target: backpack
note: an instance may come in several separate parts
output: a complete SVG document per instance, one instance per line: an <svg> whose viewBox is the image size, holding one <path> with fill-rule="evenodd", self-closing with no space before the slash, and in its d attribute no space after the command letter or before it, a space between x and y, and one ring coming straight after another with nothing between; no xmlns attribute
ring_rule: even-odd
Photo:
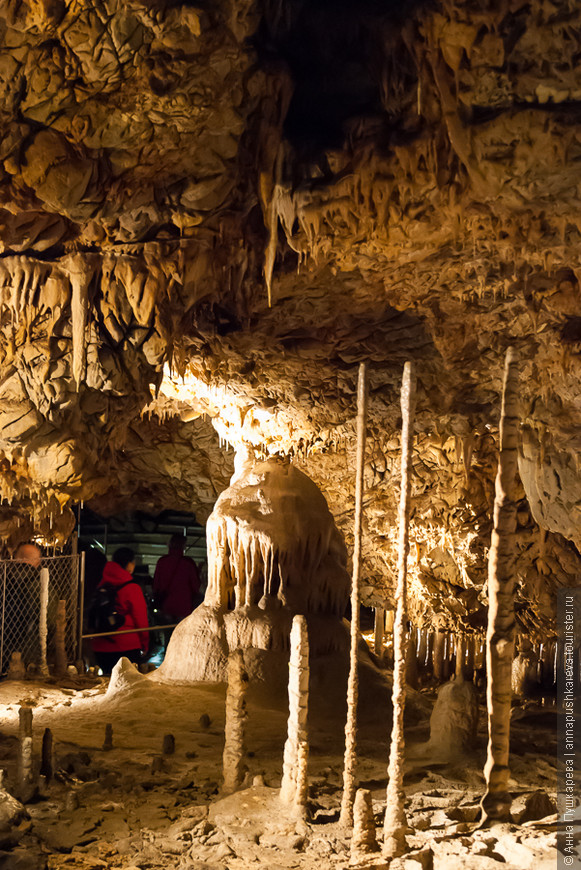
<svg viewBox="0 0 581 870"><path fill-rule="evenodd" d="M136 581L131 580L120 585L104 584L95 590L88 612L88 619L89 629L97 633L115 631L125 623L126 614L119 611L119 606L117 598L118 592L126 586Z"/></svg>

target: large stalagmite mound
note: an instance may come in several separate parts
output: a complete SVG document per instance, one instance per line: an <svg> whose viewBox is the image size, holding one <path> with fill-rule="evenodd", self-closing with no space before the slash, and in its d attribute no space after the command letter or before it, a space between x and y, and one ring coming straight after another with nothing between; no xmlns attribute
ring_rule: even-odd
<svg viewBox="0 0 581 870"><path fill-rule="evenodd" d="M158 673L161 679L175 681L224 680L228 651L243 648L247 667L253 677L267 679L285 671L292 618L297 613L307 615L312 652L316 655L347 648L346 637L341 618L346 606L349 592L345 545L321 492L311 480L288 461L272 459L255 463L249 459L239 463L229 488L222 493L207 524L209 579L204 603L178 626L170 642L165 660Z"/></svg>

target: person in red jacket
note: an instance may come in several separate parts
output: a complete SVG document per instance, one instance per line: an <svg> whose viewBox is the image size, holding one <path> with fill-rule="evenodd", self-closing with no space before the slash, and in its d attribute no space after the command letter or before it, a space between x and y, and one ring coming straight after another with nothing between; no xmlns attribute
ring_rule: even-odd
<svg viewBox="0 0 581 870"><path fill-rule="evenodd" d="M135 632L94 638L92 642L96 660L104 675L110 675L113 667L123 655L133 662L140 662L149 647L149 633L137 629L149 627L146 602L142 589L132 577L135 566L135 554L129 547L121 547L113 554L113 559L105 565L99 587L108 584L119 587L117 597L118 610L125 615L125 621L118 631L136 628Z"/></svg>
<svg viewBox="0 0 581 870"><path fill-rule="evenodd" d="M158 560L155 570L153 582L153 598L155 606L160 613L160 618L169 622L179 622L191 613L194 608L201 602L199 574L195 562L184 554L185 539L182 535L176 534L171 537L167 554ZM166 645L172 630L166 630L165 635Z"/></svg>

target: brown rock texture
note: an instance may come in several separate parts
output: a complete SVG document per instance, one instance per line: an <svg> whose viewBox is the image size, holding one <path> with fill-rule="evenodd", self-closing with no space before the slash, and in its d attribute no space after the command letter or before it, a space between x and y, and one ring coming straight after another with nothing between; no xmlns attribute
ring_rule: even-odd
<svg viewBox="0 0 581 870"><path fill-rule="evenodd" d="M0 14L0 532L9 549L35 532L60 544L73 527L72 504L84 500L97 510L191 508L204 521L233 472L233 454L224 441L256 455L292 457L321 488L350 548L354 497L356 371L360 361L369 362L369 409L365 472L362 600L373 606L393 597L398 481L399 386L404 360L414 359L418 378L411 502L410 611L413 619L483 630L503 359L509 344L518 351L522 409L517 507L515 600L517 631L540 636L553 627L555 589L574 584L579 573L581 366L579 171L581 132L580 8L570 0L388 4L229 0L201 5L160 0L5 0Z"/></svg>

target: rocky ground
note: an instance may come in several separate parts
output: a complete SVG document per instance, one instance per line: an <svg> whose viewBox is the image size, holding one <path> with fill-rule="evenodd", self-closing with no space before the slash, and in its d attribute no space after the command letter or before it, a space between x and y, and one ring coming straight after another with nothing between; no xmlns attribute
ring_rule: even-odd
<svg viewBox="0 0 581 870"><path fill-rule="evenodd" d="M224 685L200 684L180 688L141 678L110 686L105 679L77 678L62 684L4 681L0 686L0 764L6 771L4 787L16 794L18 714L20 704L33 707L33 748L38 764L43 730L50 727L54 737L55 774L24 807L10 803L5 791L0 806L0 869L17 870L239 870L259 866L272 870L346 868L350 860L349 835L337 824L342 782L343 715L333 709L331 685L311 684L308 820L296 821L278 801L287 710L284 695L254 684L248 696L247 775L243 789L227 798L220 794L224 722ZM392 862L391 870L454 870L461 867L512 870L547 870L556 864L555 763L555 713L553 707L537 705L515 707L512 730L511 786L513 797L513 823L477 829L478 804L482 793L486 736L481 719L475 751L448 763L423 756L421 746L429 736L428 716L435 691L426 688L421 694L410 692L406 743L410 750L406 783L409 854ZM375 672L374 680L385 689L360 703L359 784L372 792L374 813L380 837L385 794L390 718L387 678ZM113 725L113 749L103 749L106 723ZM173 734L176 751L163 754L164 737Z"/></svg>

